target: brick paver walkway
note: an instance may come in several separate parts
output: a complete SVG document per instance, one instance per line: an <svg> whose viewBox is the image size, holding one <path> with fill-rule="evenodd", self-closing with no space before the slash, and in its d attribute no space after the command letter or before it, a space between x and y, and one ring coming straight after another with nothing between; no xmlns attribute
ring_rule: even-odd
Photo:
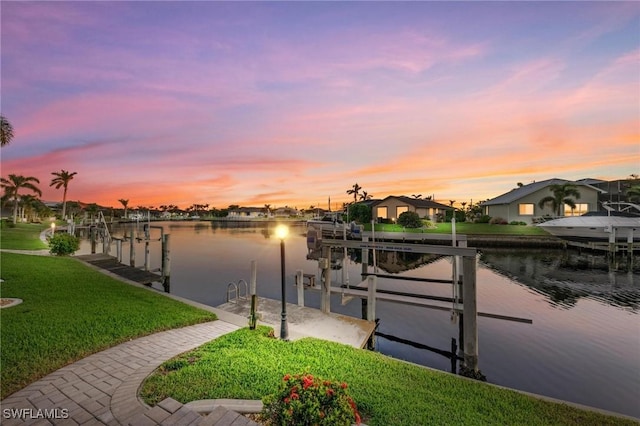
<svg viewBox="0 0 640 426"><path fill-rule="evenodd" d="M133 340L95 354L60 369L18 391L0 402L2 411L0 422L4 425L130 425L134 426L157 425L230 425L237 426L255 424L245 417L219 407L205 418L175 400L167 399L151 409L137 398L137 392L143 380L164 361L227 333L237 330L238 326L220 320L211 322L163 332Z"/></svg>

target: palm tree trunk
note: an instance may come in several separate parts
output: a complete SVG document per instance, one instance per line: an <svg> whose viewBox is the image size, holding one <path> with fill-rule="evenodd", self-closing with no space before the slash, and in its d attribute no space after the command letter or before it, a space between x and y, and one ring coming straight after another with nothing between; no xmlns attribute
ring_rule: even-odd
<svg viewBox="0 0 640 426"><path fill-rule="evenodd" d="M65 185L63 195L63 204L62 219L65 220L66 220L66 200L67 192L67 188Z"/></svg>
<svg viewBox="0 0 640 426"><path fill-rule="evenodd" d="M13 218L13 222L14 226L17 222L18 208L18 202L17 198L14 198L14 205Z"/></svg>

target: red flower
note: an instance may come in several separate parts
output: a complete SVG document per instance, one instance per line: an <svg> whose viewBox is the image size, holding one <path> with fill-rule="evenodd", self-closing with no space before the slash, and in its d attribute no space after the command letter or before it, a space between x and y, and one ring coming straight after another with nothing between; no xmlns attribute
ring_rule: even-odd
<svg viewBox="0 0 640 426"><path fill-rule="evenodd" d="M334 394L334 393L333 389L328 388L326 392L328 396L333 396Z"/></svg>
<svg viewBox="0 0 640 426"><path fill-rule="evenodd" d="M303 389L306 389L313 385L313 376L309 375L309 376L304 377L303 382Z"/></svg>
<svg viewBox="0 0 640 426"><path fill-rule="evenodd" d="M286 374L283 378L284 381L287 381L292 377L288 374Z"/></svg>
<svg viewBox="0 0 640 426"><path fill-rule="evenodd" d="M296 393L292 393L291 396L292 399L297 400L299 399L299 395Z"/></svg>
<svg viewBox="0 0 640 426"><path fill-rule="evenodd" d="M341 385L342 389L346 389L348 386L346 385L348 384L343 382Z"/></svg>
<svg viewBox="0 0 640 426"><path fill-rule="evenodd" d="M355 420L357 425L360 425L361 423L361 418L358 412L356 412L355 415Z"/></svg>
<svg viewBox="0 0 640 426"><path fill-rule="evenodd" d="M290 399L287 397L284 398L284 403L287 404L291 403L290 402Z"/></svg>

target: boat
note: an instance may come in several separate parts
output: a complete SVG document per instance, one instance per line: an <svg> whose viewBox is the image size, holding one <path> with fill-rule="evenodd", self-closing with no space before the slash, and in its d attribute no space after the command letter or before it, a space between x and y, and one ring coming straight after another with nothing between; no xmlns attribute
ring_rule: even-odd
<svg viewBox="0 0 640 426"><path fill-rule="evenodd" d="M584 242L608 242L619 241L626 242L631 241L640 243L640 204L622 203L603 203L605 210L600 212L590 212L580 216L566 217L550 220L536 225L553 235L566 240Z"/></svg>
<svg viewBox="0 0 640 426"><path fill-rule="evenodd" d="M348 235L351 232L350 227L343 219L341 212L328 212L321 217L313 218L306 221L307 227L311 227L323 234L329 234L342 235L346 231Z"/></svg>

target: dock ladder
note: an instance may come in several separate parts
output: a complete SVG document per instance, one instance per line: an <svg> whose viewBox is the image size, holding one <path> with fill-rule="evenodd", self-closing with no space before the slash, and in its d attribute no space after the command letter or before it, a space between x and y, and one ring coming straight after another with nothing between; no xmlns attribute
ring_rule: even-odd
<svg viewBox="0 0 640 426"><path fill-rule="evenodd" d="M244 279L240 279L237 284L233 282L230 282L227 287L227 294L226 301L229 302L232 300L237 303L239 299L247 300L248 290L248 284ZM244 292L241 291L244 290Z"/></svg>

